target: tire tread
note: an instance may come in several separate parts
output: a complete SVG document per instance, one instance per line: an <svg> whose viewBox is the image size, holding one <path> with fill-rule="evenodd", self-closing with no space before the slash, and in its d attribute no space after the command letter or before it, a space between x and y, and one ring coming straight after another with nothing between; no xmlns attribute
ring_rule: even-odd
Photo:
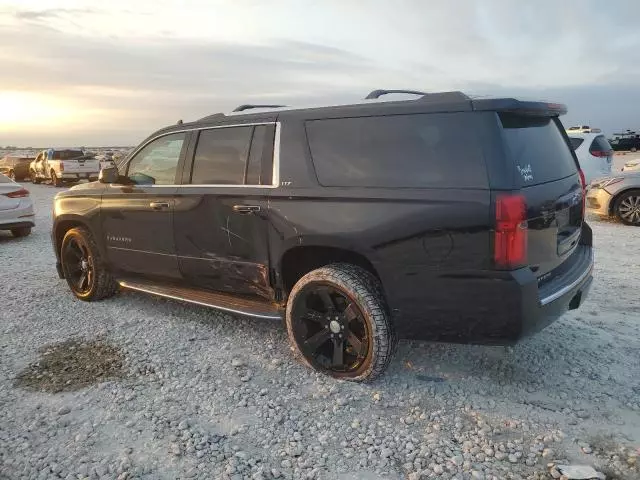
<svg viewBox="0 0 640 480"><path fill-rule="evenodd" d="M381 285L377 278L367 270L352 264L336 263L312 271L303 276L296 284L292 290L289 298L285 320L290 344L297 358L309 367L313 368L299 349L293 335L291 312L293 300L300 289L314 281L333 283L345 290L358 301L359 307L369 319L373 333L373 356L368 368L355 377L339 377L346 380L357 381L371 381L381 375L388 367L395 352L397 344L397 337Z"/></svg>
<svg viewBox="0 0 640 480"><path fill-rule="evenodd" d="M97 301L111 297L117 292L119 287L117 283L106 266L102 258L97 244L91 232L86 227L75 227L66 232L65 237L75 234L83 237L87 244L94 259L95 281L95 286L92 292L85 296L75 296L83 301Z"/></svg>

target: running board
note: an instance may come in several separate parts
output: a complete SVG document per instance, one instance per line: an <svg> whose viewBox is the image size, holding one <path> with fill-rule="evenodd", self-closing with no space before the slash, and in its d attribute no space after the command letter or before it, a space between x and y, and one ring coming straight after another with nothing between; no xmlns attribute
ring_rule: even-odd
<svg viewBox="0 0 640 480"><path fill-rule="evenodd" d="M267 301L202 290L189 287L150 284L129 280L118 281L122 288L138 291L213 308L231 313L253 317L279 320L283 318L282 311L278 306Z"/></svg>

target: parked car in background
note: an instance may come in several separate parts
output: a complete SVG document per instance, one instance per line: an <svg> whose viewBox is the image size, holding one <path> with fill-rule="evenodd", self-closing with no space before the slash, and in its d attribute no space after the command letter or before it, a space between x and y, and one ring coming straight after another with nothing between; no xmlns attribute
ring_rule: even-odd
<svg viewBox="0 0 640 480"><path fill-rule="evenodd" d="M575 126L569 127L566 129L567 133L571 134L572 133L586 133L590 132L596 129L592 129L590 126L586 125L582 125L580 126Z"/></svg>
<svg viewBox="0 0 640 480"><path fill-rule="evenodd" d="M106 151L106 152L98 154L95 158L99 161L100 169L115 167L116 165L114 158L114 153L110 151Z"/></svg>
<svg viewBox="0 0 640 480"><path fill-rule="evenodd" d="M284 319L293 351L304 363L324 373L349 380L368 380L382 373L391 359L397 337L508 344L545 327L570 309L580 307L593 280L592 232L584 219L584 182L559 117L566 109L563 105L507 99L473 99L460 92L417 94L418 99L386 102L382 96L396 91L372 91L363 103L302 109L283 109L244 105L231 114L214 114L195 122L167 127L150 135L118 169L102 170L99 182L79 185L55 197L52 237L58 272L77 299L96 301L116 294L117 286L260 318Z"/></svg>
<svg viewBox="0 0 640 480"><path fill-rule="evenodd" d="M611 143L612 149L616 151L628 151L635 152L640 150L640 137L634 137L630 138L621 138L618 140Z"/></svg>
<svg viewBox="0 0 640 480"><path fill-rule="evenodd" d="M0 172L13 180L20 181L29 178L29 166L34 157L28 157L17 154L10 154L0 159Z"/></svg>
<svg viewBox="0 0 640 480"><path fill-rule="evenodd" d="M617 217L619 220L628 225L640 226L640 172L626 172L618 175L597 180L590 185L587 194L587 207L589 211L597 215Z"/></svg>
<svg viewBox="0 0 640 480"><path fill-rule="evenodd" d="M587 183L589 183L595 179L610 175L613 158L613 151L606 138L597 128L597 133L592 133L592 129L586 132L580 133L567 132L572 146L575 152Z"/></svg>
<svg viewBox="0 0 640 480"><path fill-rule="evenodd" d="M4 174L0 174L0 230L10 230L13 235L17 237L21 237L29 235L35 224L35 217L33 205L29 192L20 184L15 182Z"/></svg>
<svg viewBox="0 0 640 480"><path fill-rule="evenodd" d="M48 149L39 153L36 158L30 165L30 175L33 183L40 183L43 181L49 181L55 186L60 186L64 183L72 182L76 182L82 179L97 180L100 170L100 164L98 160L78 149Z"/></svg>
<svg viewBox="0 0 640 480"><path fill-rule="evenodd" d="M636 159L625 162L624 166L622 167L622 171L626 172L635 171L640 171L640 158Z"/></svg>

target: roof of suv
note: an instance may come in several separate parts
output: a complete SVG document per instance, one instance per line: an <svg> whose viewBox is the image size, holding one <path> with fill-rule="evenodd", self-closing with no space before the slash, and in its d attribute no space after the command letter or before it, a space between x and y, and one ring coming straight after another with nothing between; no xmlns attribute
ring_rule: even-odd
<svg viewBox="0 0 640 480"><path fill-rule="evenodd" d="M302 107L292 107L276 105L241 105L229 114L216 113L188 123L177 122L178 124L166 127L153 134L155 135L177 129L189 129L211 124L216 125L264 122L274 122L279 119L296 117L303 119L336 118L351 115L382 115L392 113L423 113L477 111L492 111L515 112L527 115L558 116L567 113L566 106L561 104L535 101L524 101L513 98L482 98L469 96L459 91L427 93L410 90L373 90L362 102L349 104ZM388 101L380 99L382 95L397 93L418 95L417 99Z"/></svg>

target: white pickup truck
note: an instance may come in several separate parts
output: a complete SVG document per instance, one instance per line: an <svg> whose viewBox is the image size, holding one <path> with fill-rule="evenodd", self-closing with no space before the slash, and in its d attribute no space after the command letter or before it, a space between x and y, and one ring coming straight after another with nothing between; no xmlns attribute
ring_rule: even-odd
<svg viewBox="0 0 640 480"><path fill-rule="evenodd" d="M37 184L43 181L49 181L55 186L60 186L66 182L76 182L82 179L97 180L100 170L100 162L91 155L86 155L81 149L49 149L39 152L35 160L30 164L30 174L32 182Z"/></svg>

